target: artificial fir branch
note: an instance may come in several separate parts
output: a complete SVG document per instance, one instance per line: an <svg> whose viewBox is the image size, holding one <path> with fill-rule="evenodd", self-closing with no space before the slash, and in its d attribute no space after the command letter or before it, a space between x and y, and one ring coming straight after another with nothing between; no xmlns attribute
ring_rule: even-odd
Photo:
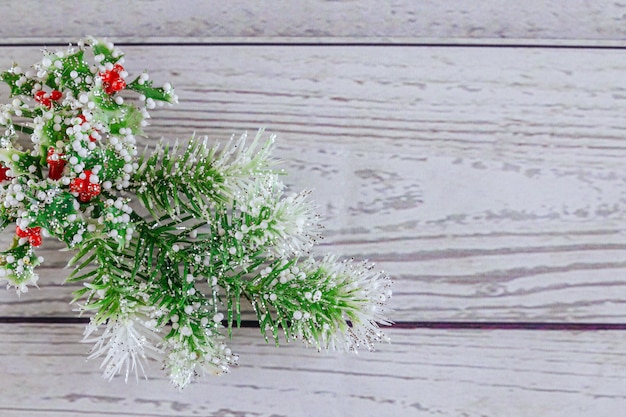
<svg viewBox="0 0 626 417"><path fill-rule="evenodd" d="M209 146L207 137L201 140L193 138L184 147L184 151L180 152L180 143L176 142L171 148L168 144L159 143L154 151L149 155L145 154L140 158L139 167L134 175L131 190L135 192L142 203L155 217L158 212L165 212L170 215L177 215L183 212L189 212L195 216L209 220L210 212L217 204L226 204L234 198L233 193L240 193L249 180L270 171L272 162L269 158L273 137L264 144L259 145L263 132L259 132L250 146L246 146L246 138L245 134L231 146L219 151L219 146Z"/></svg>
<svg viewBox="0 0 626 417"><path fill-rule="evenodd" d="M0 255L0 278L20 294L39 282L36 269L44 260L35 251L47 238L56 238L76 252L68 264L74 268L67 280L84 284L73 295L78 312L91 314L83 342L93 344L89 358L101 357L104 377L144 373L146 359L159 359L173 384L182 389L197 375L226 373L238 358L224 342L224 334L241 324L241 302L247 300L256 312L262 335L279 343L281 330L287 341L298 339L319 349L372 349L375 342L387 340L378 325L390 323L385 317L385 304L391 295L389 278L365 262L340 261L335 257L312 258L312 250L322 230L307 192L288 194L271 155L274 139L259 132L251 141L244 135L223 145L212 145L203 137L169 145L162 141L138 154L135 136L143 135L149 111L161 102L174 103L178 100L170 83L156 88L146 71L127 84L123 53L112 44L91 38L75 47L53 53L45 51L42 60L25 70L16 65L0 74L0 79L10 86L11 102L0 107L0 125L5 129L0 138L0 225L15 234L12 245Z"/></svg>

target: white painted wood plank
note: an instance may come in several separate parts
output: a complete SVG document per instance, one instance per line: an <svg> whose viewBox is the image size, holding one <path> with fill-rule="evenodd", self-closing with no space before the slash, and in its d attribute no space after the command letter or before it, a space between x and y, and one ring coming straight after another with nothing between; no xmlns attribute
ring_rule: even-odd
<svg viewBox="0 0 626 417"><path fill-rule="evenodd" d="M593 41L614 41L622 45L626 32L624 21L626 5L618 2L591 2L583 0L558 1L552 0L503 1L493 0L477 3L458 0L442 2L434 0L398 0L383 2L373 0L343 1L302 0L297 2L236 0L231 1L161 0L130 2L120 0L106 1L70 1L42 3L36 0L25 0L1 5L2 24L0 30L3 43L66 43L88 34L111 37L119 41L136 42L229 42L233 41L256 42L378 42L469 43L473 40L496 44L503 39L524 42Z"/></svg>
<svg viewBox="0 0 626 417"><path fill-rule="evenodd" d="M620 332L460 331L426 331L390 330L393 344L381 346L376 352L354 355L318 353L296 344L277 348L261 341L253 329L239 330L230 344L240 355L240 366L222 377L208 377L193 384L180 394L165 380L158 369L149 370L149 380L125 384L119 377L110 383L100 377L97 363L82 359L87 346L77 344L82 329L78 326L0 325L3 336L0 347L3 376L3 394L0 398L0 412L4 417L25 416L181 416L377 416L529 416L564 417L598 415L619 415L626 399L626 343Z"/></svg>
<svg viewBox="0 0 626 417"><path fill-rule="evenodd" d="M394 320L494 320L623 322L626 296L626 244L624 235L626 190L626 118L626 101L621 80L626 69L626 58L620 51L464 48L352 47L125 47L131 74L150 67L153 80L171 81L178 89L181 105L155 110L146 144L162 136L169 138L189 136L192 131L223 140L232 133L263 126L278 134L277 156L284 160L289 185L296 189L312 188L327 227L321 252L333 251L374 261L395 278ZM60 271L41 277L42 290L21 297L30 304L0 306L0 315L52 313L42 300L54 301L58 314L67 315L66 288L59 287ZM32 48L1 48L0 56L14 56L23 64L35 59L38 52ZM64 262L47 249L56 247L46 241L43 251L48 267L58 267ZM44 293L48 277L55 294ZM14 294L1 294L2 300L13 300Z"/></svg>

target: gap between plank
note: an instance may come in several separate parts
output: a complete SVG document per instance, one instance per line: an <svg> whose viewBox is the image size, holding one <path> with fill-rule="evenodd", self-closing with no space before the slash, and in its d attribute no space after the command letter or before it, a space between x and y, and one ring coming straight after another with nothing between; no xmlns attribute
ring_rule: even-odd
<svg viewBox="0 0 626 417"><path fill-rule="evenodd" d="M400 329L422 329L445 330L535 330L545 331L547 330L562 331L585 331L626 330L626 323L580 323L558 322L473 322L451 321L398 321L389 326L383 326L383 328ZM89 318L79 317L19 317L5 316L0 318L0 324L85 324L89 322ZM240 328L259 328L258 321L248 320L242 320ZM226 321L222 325L227 326Z"/></svg>
<svg viewBox="0 0 626 417"><path fill-rule="evenodd" d="M420 38L416 39L398 38L337 38L242 38L237 38L221 38L199 39L195 41L190 41L186 38L179 41L168 39L163 40L155 39L150 39L143 41L128 41L112 39L116 46L125 47L222 47L226 46L237 47L387 47L446 48L518 48L541 49L581 49L626 50L626 42L621 40L604 40L514 39L482 39L460 38ZM64 42L58 39L37 41L30 39L26 42L17 39L0 42L0 47L56 48L69 46L69 42ZM72 39L71 43L75 46L76 39Z"/></svg>

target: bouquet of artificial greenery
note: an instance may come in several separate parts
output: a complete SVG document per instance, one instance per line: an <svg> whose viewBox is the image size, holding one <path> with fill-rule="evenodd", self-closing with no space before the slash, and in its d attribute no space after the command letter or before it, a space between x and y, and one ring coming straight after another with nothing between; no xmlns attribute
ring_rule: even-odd
<svg viewBox="0 0 626 417"><path fill-rule="evenodd" d="M161 142L140 154L135 138L143 133L149 110L161 103L174 103L178 100L170 83L156 88L146 72L130 81L124 66L124 54L112 44L91 38L73 47L55 52L44 51L42 60L27 69L15 65L0 76L10 88L11 102L0 106L0 225L15 236L9 248L0 254L0 278L19 293L38 283L36 269L43 261L35 249L54 237L76 252L69 264L74 268L67 281L84 283L73 299L79 311L92 313L83 341L93 343L90 358L103 356L104 377L143 372L145 359L152 358L162 361L171 381L181 389L197 374L226 372L238 359L225 344L224 330L240 324L241 299L247 300L255 310L263 337L278 342L281 329L287 340L298 339L319 349L357 349L386 339L378 324L390 324L384 316L384 305L391 296L390 279L365 262L341 261L331 255L314 259L310 252L321 230L306 192L288 196L271 156L273 137L264 140L262 131L250 142L245 135L221 147L201 137L171 144Z"/></svg>

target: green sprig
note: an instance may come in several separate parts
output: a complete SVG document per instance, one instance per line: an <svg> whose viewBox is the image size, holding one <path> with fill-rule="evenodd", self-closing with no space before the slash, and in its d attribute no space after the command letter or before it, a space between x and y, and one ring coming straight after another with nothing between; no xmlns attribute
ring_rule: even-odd
<svg viewBox="0 0 626 417"><path fill-rule="evenodd" d="M91 38L65 51L45 52L43 59L26 72L16 65L0 74L0 80L9 85L12 101L0 107L0 123L5 129L0 145L0 226L15 234L11 246L0 254L0 278L21 293L39 281L35 269L44 260L36 255L36 246L54 237L74 251L68 281L83 284L74 294L73 304L92 318L85 331L85 342L94 343L90 358L103 356L104 377L142 371L145 358L160 358L172 383L182 389L197 374L227 372L237 359L224 342L223 332L232 337L234 328L242 324L242 304L249 303L254 309L264 338L279 344L282 332L286 341L300 340L319 349L355 349L386 340L378 325L390 323L384 316L384 305L391 295L388 276L374 272L368 264L341 261L331 256L312 258L311 253L321 230L307 192L288 194L272 154L274 139L261 131L250 141L245 134L220 146L196 136L185 142L160 142L140 155L136 148L136 136L143 135L148 111L158 101L174 103L178 100L169 82L157 88L145 72L127 84L122 52L111 43ZM31 149L19 145L27 135Z"/></svg>

